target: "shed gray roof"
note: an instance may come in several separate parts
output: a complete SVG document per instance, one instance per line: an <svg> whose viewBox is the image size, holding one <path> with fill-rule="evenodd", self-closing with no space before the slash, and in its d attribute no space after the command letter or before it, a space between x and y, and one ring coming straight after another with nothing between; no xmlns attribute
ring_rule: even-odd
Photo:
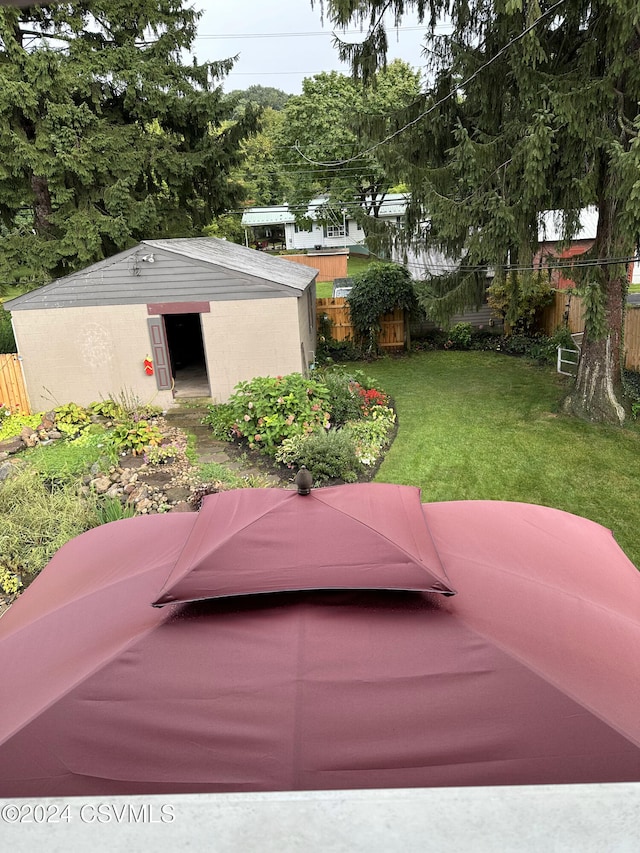
<svg viewBox="0 0 640 853"><path fill-rule="evenodd" d="M307 289L317 275L317 270L216 238L184 238L144 241L132 248L7 302L3 304L9 311L20 310L87 306L202 301L217 301L298 296Z"/></svg>

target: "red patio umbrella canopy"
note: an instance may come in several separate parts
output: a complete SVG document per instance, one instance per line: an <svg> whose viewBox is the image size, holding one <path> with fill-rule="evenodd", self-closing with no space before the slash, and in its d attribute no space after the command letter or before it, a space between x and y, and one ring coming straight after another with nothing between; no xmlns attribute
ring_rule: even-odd
<svg viewBox="0 0 640 853"><path fill-rule="evenodd" d="M200 513L134 518L97 528L67 544L0 621L0 649L3 661L3 712L0 716L0 797L628 781L640 781L640 615L640 577L607 530L587 520L544 507L498 502L459 502L421 505L418 489L368 483L316 490L306 497L284 490L244 490L209 496Z"/></svg>

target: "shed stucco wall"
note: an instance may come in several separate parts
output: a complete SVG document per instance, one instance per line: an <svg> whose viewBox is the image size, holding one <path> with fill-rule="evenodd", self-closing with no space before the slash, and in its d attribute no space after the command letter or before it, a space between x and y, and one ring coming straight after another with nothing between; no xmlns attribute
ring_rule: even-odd
<svg viewBox="0 0 640 853"><path fill-rule="evenodd" d="M49 310L14 311L12 315L16 338L32 408L36 411L71 402L86 406L93 401L123 393L134 394L144 403L150 402L163 408L172 404L173 398L171 391L157 391L155 377L144 374L143 361L151 352L147 326L147 310L145 305L73 307Z"/></svg>
<svg viewBox="0 0 640 853"><path fill-rule="evenodd" d="M305 327L301 329L299 303L306 303L306 293L299 298L281 298L246 301L212 302L210 313L201 315L204 341L211 395L216 402L226 402L237 382L249 380L257 376L278 375L302 371L301 340L310 341L307 319Z"/></svg>

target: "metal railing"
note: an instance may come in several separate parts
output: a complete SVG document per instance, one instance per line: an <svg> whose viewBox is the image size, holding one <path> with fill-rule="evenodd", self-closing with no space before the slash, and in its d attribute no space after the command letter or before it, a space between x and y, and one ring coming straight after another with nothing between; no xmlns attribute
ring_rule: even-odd
<svg viewBox="0 0 640 853"><path fill-rule="evenodd" d="M574 342L575 346L571 348L559 346L557 348L557 372L561 374L576 377L581 353L581 348L583 333L575 333L570 336Z"/></svg>

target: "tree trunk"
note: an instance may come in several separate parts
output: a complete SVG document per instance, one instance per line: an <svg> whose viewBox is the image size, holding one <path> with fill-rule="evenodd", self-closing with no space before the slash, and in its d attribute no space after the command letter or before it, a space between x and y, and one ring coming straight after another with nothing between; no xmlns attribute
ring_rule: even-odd
<svg viewBox="0 0 640 853"><path fill-rule="evenodd" d="M52 206L47 177L32 175L31 180L31 186L34 197L33 212L34 210L34 229L37 234L45 234L51 230L50 217L52 213Z"/></svg>
<svg viewBox="0 0 640 853"><path fill-rule="evenodd" d="M622 396L622 389L620 365L620 345L616 341L616 335L610 334L605 339L590 341L585 335L575 386L564 400L563 408L565 412L587 420L614 424L622 426L625 420L625 410L621 402Z"/></svg>
<svg viewBox="0 0 640 853"><path fill-rule="evenodd" d="M619 264L602 265L600 284L604 315L604 329L599 329L587 315L580 361L575 384L562 405L565 412L587 420L614 424L622 426L626 416L622 402L624 394L622 383L623 333L627 288L626 269ZM629 247L621 247L615 220L616 201L603 200L600 206L597 234L594 248L595 258L620 258L625 256L624 249Z"/></svg>

